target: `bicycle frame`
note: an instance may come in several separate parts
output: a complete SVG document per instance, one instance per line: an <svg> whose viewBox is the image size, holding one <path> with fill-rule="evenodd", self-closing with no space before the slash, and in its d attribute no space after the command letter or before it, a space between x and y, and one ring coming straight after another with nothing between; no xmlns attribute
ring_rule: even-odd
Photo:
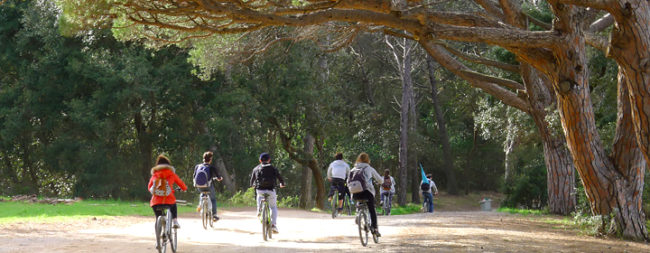
<svg viewBox="0 0 650 253"><path fill-rule="evenodd" d="M160 209L163 213L163 215L157 217L155 226L157 245L157 249L159 253L163 253L166 252L166 248L167 242L169 242L173 253L177 251L177 232L175 228L172 228L172 215L171 211L169 207L162 207Z"/></svg>

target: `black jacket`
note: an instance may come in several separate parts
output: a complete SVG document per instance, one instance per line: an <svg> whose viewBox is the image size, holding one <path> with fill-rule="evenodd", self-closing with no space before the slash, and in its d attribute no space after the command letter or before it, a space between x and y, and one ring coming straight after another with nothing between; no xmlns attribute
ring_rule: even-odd
<svg viewBox="0 0 650 253"><path fill-rule="evenodd" d="M255 167L252 172L250 183L250 185L255 187L255 189L264 190L274 190L276 183L275 179L273 182L273 186L269 188L264 188L259 186L258 184L258 180L257 180L261 173L262 168L271 167L271 170L272 169L276 179L280 181L280 183L284 185L284 181L277 168L273 167L270 163L265 163L267 164L261 164Z"/></svg>

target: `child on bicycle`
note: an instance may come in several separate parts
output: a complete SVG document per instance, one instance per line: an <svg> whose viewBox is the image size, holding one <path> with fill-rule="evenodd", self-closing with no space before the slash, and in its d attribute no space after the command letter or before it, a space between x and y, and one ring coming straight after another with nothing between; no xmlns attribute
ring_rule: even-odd
<svg viewBox="0 0 650 253"><path fill-rule="evenodd" d="M180 228L177 219L177 210L176 199L174 195L174 189L173 185L176 184L180 187L182 191L186 191L187 187L181 179L176 175L174 167L171 166L170 159L161 154L156 158L156 165L151 170L152 175L150 179L147 187L152 195L150 202L150 204L157 218L162 215L162 210L158 209L161 207L169 207L172 214L173 222L173 226L176 228Z"/></svg>
<svg viewBox="0 0 650 253"><path fill-rule="evenodd" d="M358 157L355 164L354 168L351 170L349 180L348 178L348 183L350 183L352 179L354 174L360 173L356 171L362 171L366 189L363 191L352 195L354 200L366 200L371 218L371 225L372 233L379 237L381 236L378 230L377 217L375 207L375 197L376 192L372 182L374 178L378 185L383 183L383 178L374 168L369 165L370 161L368 153L362 152ZM349 188L351 186L348 184Z"/></svg>
<svg viewBox="0 0 650 253"><path fill-rule="evenodd" d="M276 168L270 164L271 158L268 153L264 152L259 157L260 164L255 167L252 172L250 183L252 187L255 187L257 198L257 214L259 217L261 203L264 194L269 194L268 200L271 211L271 221L273 233L278 233L277 224L277 219L278 213L275 188L276 184L276 178L280 183L280 188L285 188L285 183L277 168Z"/></svg>
<svg viewBox="0 0 650 253"><path fill-rule="evenodd" d="M427 177L426 182L422 181L420 185L421 189L420 190L423 197L423 202L425 202L427 206L427 210L430 214L434 212L433 197L434 195L438 195L438 190L436 186L434 181L432 179L432 174L427 174L426 177Z"/></svg>
<svg viewBox="0 0 650 253"><path fill-rule="evenodd" d="M392 206L392 198L395 193L395 179L391 176L390 175L390 170L385 168L384 173L384 181L381 185L380 190L380 205L384 205L382 204L386 201L388 201L388 206Z"/></svg>
<svg viewBox="0 0 650 253"><path fill-rule="evenodd" d="M212 184L213 180L221 181L223 178L219 174L217 168L212 165L211 164L213 156L213 152L208 151L203 154L203 163L198 164L195 166L193 175L194 181L194 185L200 193L199 198L199 205L197 208L197 212L200 212L201 204L201 194L205 193L208 193L212 204L212 216L214 221L218 221L217 210L216 195L215 190Z"/></svg>
<svg viewBox="0 0 650 253"><path fill-rule="evenodd" d="M331 181L331 186L328 195L330 202L336 188L338 192L338 211L340 212L342 209L343 202L345 198L345 194L349 194L345 183L348 177L350 170L349 166L343 159L343 154L339 151L335 156L335 160L329 165L327 173L328 181Z"/></svg>

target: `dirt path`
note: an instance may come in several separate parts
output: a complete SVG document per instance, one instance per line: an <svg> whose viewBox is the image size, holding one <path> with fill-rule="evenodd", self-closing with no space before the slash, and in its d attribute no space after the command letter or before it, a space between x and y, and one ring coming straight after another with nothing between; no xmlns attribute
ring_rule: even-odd
<svg viewBox="0 0 650 253"><path fill-rule="evenodd" d="M382 236L380 244L374 244L371 238L367 248L361 247L353 218L344 216L333 220L328 214L281 208L278 223L280 231L271 241L264 242L260 233L261 225L254 217L254 208L221 210L221 220L215 224L215 229L204 230L196 214L181 215L180 222L182 227L179 231L179 252L315 252L379 251L386 252L413 252L417 251L438 252L650 252L650 244L639 243L577 235L577 231L522 216L491 212L442 212L384 217L378 218ZM153 217L120 217L122 218L88 219L80 221L52 224L41 224L25 223L2 225L0 232L0 252L154 252Z"/></svg>

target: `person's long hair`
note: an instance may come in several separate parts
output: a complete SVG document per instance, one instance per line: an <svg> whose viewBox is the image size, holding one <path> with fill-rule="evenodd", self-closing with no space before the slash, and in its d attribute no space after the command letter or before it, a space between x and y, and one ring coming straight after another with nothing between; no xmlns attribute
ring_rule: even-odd
<svg viewBox="0 0 650 253"><path fill-rule="evenodd" d="M356 163L368 163L369 165L370 161L369 156L367 153L363 152L361 153L360 153L356 161Z"/></svg>

